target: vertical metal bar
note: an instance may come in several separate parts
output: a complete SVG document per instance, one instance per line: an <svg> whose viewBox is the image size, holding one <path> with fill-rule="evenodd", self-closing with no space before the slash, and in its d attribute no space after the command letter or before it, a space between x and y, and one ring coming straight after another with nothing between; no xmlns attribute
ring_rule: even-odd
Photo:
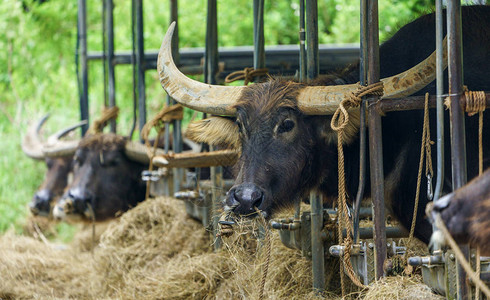
<svg viewBox="0 0 490 300"><path fill-rule="evenodd" d="M314 192L310 195L311 211L311 232L312 254L313 288L316 292L320 293L324 291L325 287L324 254L324 248L323 241L321 237L321 229L323 225L323 208L321 198ZM318 39L318 13L317 0L306 0L305 4L306 10L305 16L306 20L307 68L307 80L311 80L317 77L319 72Z"/></svg>
<svg viewBox="0 0 490 300"><path fill-rule="evenodd" d="M172 41L172 50L174 61L178 65L180 62L179 44L178 27L178 0L170 0L170 18L171 22L175 21L177 23ZM175 153L180 153L183 149L182 141L181 122L180 120L175 120L173 123L173 149ZM177 167L174 171L174 193L180 191L181 182L183 179L183 169Z"/></svg>
<svg viewBox="0 0 490 300"><path fill-rule="evenodd" d="M299 78L302 83L306 80L306 47L305 42L306 42L305 19L305 0L299 0L300 4L299 29L300 52L300 56L299 60L300 66Z"/></svg>
<svg viewBox="0 0 490 300"><path fill-rule="evenodd" d="M136 51L136 60L138 80L138 102L139 124L139 128L140 134L142 129L146 122L146 104L145 81L144 49L143 24L143 5L142 0L135 0L136 14L136 40L137 44Z"/></svg>
<svg viewBox="0 0 490 300"><path fill-rule="evenodd" d="M317 0L306 0L306 27L307 49L307 79L311 80L317 77L319 73L319 61L318 38L318 13Z"/></svg>
<svg viewBox="0 0 490 300"><path fill-rule="evenodd" d="M218 53L217 8L217 0L208 0L207 5L207 18L206 39L205 52L204 75L205 75L204 80L206 83L213 84L217 83L216 77L218 69ZM213 192L212 201L212 212L213 232L213 236L216 236L218 226L219 216L216 212L220 204L217 195ZM211 167L210 170L211 176L213 183L213 190L216 186L219 175L215 167ZM221 239L217 237L214 245L215 249L219 249L221 246ZM213 150L212 146L209 150Z"/></svg>
<svg viewBox="0 0 490 300"><path fill-rule="evenodd" d="M452 177L453 191L465 184L467 180L466 167L465 126L464 113L461 102L463 87L462 33L461 20L461 4L459 0L449 0L447 3L447 20L448 42L448 69L449 79L450 113L451 151ZM458 262L457 268L458 272L458 299L468 299L469 295L469 288L467 282L466 273ZM468 260L469 255L469 249L467 245L463 245L461 249Z"/></svg>
<svg viewBox="0 0 490 300"><path fill-rule="evenodd" d="M86 21L87 17L86 8L86 0L78 0L78 24L79 36L78 36L80 48L80 56L82 72L82 80L81 91L79 92L79 96L80 114L81 120L85 120L89 121L89 114L88 91L88 77L87 54L87 26ZM82 128L82 135L84 135L88 129L88 125L84 125Z"/></svg>
<svg viewBox="0 0 490 300"><path fill-rule="evenodd" d="M367 101L365 97L363 97L360 107L360 128L359 135L360 141L359 180L359 184L354 206L353 237L353 242L358 243L359 227L359 218L361 202L364 195L366 171L366 124L365 120L366 110L366 105ZM367 52L367 39L368 35L367 28L367 0L361 0L360 3L361 7L360 12L360 50L360 85L367 85L367 61L368 57Z"/></svg>
<svg viewBox="0 0 490 300"><path fill-rule="evenodd" d="M204 79L206 83L213 84L217 84L216 76L218 69L218 45L217 18L217 4L216 0L208 0L207 26L206 33L205 60Z"/></svg>
<svg viewBox="0 0 490 300"><path fill-rule="evenodd" d="M434 202L441 196L444 179L444 109L443 105L444 97L442 96L444 92L444 79L443 75L444 71L443 64L444 64L443 57L443 38L444 34L443 29L442 0L435 0L436 8L436 85L437 101L436 105L437 125L436 132L437 130L437 169L436 186L434 194Z"/></svg>
<svg viewBox="0 0 490 300"><path fill-rule="evenodd" d="M320 293L324 291L325 287L324 255L324 246L323 241L321 237L321 231L323 227L323 202L321 197L315 192L310 193L311 213L311 230L312 262L313 284L313 288L316 292Z"/></svg>
<svg viewBox="0 0 490 300"><path fill-rule="evenodd" d="M253 12L254 34L254 69L265 68L265 57L264 42L265 44L264 35L264 0L253 0ZM258 77L257 80L261 80Z"/></svg>
<svg viewBox="0 0 490 300"><path fill-rule="evenodd" d="M378 279L383 276L383 266L387 253L385 218L384 191L384 182L382 142L382 122L381 117L375 108L375 104L379 97L371 97L368 101L369 139L370 167L371 187L373 203L374 234L375 246L375 277ZM367 52L368 56L367 60L368 72L367 81L369 85L379 81L379 54L378 13L378 1L368 1L367 6L367 19L368 25Z"/></svg>
<svg viewBox="0 0 490 300"><path fill-rule="evenodd" d="M113 14L114 6L112 0L106 0L106 14L107 44L106 48L107 50L107 57L108 83L108 93L109 107L113 107L116 105L115 98L115 66L113 62L114 58L114 31ZM111 132L116 132L116 122L114 119L109 122Z"/></svg>
<svg viewBox="0 0 490 300"><path fill-rule="evenodd" d="M107 60L106 51L107 53L106 47L107 49L107 27L106 29L107 23L107 14L106 1L102 1L102 53L103 75L103 89L104 107L108 107L109 106L108 99L108 93L107 89L108 85L107 68L108 67Z"/></svg>
<svg viewBox="0 0 490 300"><path fill-rule="evenodd" d="M137 109L138 105L137 92L137 80L136 57L136 45L135 22L136 17L135 14L135 0L131 0L131 42L132 46L131 53L132 78L132 89L133 111L133 117L132 124L129 135L129 139L131 140L136 127L137 119Z"/></svg>

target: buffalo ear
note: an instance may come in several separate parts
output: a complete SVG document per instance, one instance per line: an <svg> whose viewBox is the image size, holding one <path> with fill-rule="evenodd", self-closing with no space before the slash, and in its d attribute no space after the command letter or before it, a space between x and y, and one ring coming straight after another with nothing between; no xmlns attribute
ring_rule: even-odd
<svg viewBox="0 0 490 300"><path fill-rule="evenodd" d="M206 119L193 122L189 124L185 134L187 138L195 142L204 143L214 146L230 149L234 149L239 150L241 146L239 135L239 130L233 119L222 117L211 117Z"/></svg>

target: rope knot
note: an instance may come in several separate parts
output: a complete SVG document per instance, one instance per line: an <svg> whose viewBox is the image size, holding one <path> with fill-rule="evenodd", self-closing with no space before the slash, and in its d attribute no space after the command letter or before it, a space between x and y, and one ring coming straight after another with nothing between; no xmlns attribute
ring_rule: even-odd
<svg viewBox="0 0 490 300"><path fill-rule="evenodd" d="M141 137L146 141L148 141L149 134L152 128L156 128L157 134L163 131L165 127L165 123L168 123L175 120L183 120L183 107L179 104L174 105L164 107L153 119L152 119L145 124L141 131Z"/></svg>
<svg viewBox="0 0 490 300"><path fill-rule="evenodd" d="M236 71L229 74L225 79L225 83L230 83L239 80L244 80L244 85L248 85L249 82L251 82L257 77L263 76L268 74L268 68L263 68L255 69L252 67L247 67L243 69L245 70Z"/></svg>
<svg viewBox="0 0 490 300"><path fill-rule="evenodd" d="M94 121L88 130L88 132L92 134L101 133L107 122L112 119L117 119L119 111L119 108L116 106L112 107L104 107L102 111L102 116L98 119Z"/></svg>
<svg viewBox="0 0 490 300"><path fill-rule="evenodd" d="M357 86L357 90L354 91L345 95L338 108L335 112L332 118L331 123L331 127L334 131L338 131L342 130L348 125L349 119L348 109L355 107L359 107L362 101L362 97L368 95L372 95L383 96L383 82L378 82L367 86L363 86L358 83Z"/></svg>

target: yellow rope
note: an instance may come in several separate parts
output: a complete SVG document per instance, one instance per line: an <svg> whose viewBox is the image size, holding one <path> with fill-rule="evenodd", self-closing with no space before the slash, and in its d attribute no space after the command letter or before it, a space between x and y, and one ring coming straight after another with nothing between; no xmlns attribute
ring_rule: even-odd
<svg viewBox="0 0 490 300"><path fill-rule="evenodd" d="M359 85L357 90L345 96L333 116L330 124L332 129L337 132L338 142L338 187L339 191L338 208L338 241L344 245L344 256L341 258L340 271L342 296L346 295L344 277L345 277L344 268L351 280L358 286L362 288L367 288L359 280L355 274L350 259L350 252L352 244L352 237L351 239L352 228L348 218L347 208L346 191L343 145L343 131L349 121L348 109L359 106L363 96L370 95L383 95L383 83L379 82L368 86L363 86ZM342 231L345 226L346 230L346 239L343 241Z"/></svg>
<svg viewBox="0 0 490 300"><path fill-rule="evenodd" d="M100 133L103 129L108 121L112 119L116 119L118 116L119 110L120 109L116 106L112 107L109 108L105 107L104 107L102 111L102 116L98 119L94 121L90 127L87 132L91 134Z"/></svg>
<svg viewBox="0 0 490 300"><path fill-rule="evenodd" d="M258 77L263 76L268 74L268 69L266 68L255 69L251 67L246 67L244 70L236 71L229 74L225 79L225 83L230 83L239 80L244 80L244 85L248 85L248 83L253 81L255 77Z"/></svg>
<svg viewBox="0 0 490 300"><path fill-rule="evenodd" d="M426 156L426 176L429 172L432 177L433 169L432 171L431 150L431 144L433 143L430 139L429 116L429 109L428 105L429 95L427 92L425 96L424 114L424 118L420 157L416 191L414 207L412 221L410 230L409 237L407 244L407 248L410 248L413 239L417 216L419 201L421 180L422 174L422 169L424 161L424 156ZM407 251L405 256L407 256L409 251Z"/></svg>

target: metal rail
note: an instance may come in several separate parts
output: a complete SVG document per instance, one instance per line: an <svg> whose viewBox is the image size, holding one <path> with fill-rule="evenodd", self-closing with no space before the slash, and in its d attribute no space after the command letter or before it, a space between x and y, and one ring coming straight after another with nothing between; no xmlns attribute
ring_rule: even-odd
<svg viewBox="0 0 490 300"><path fill-rule="evenodd" d="M82 137L88 129L89 115L88 90L88 84L87 51L87 42L86 21L87 17L86 8L86 0L79 0L78 3L78 39L80 48L79 49L79 55L81 62L81 66L82 72L81 77L81 87L79 84L79 94L80 116L80 120L87 120L87 124L82 126Z"/></svg>

